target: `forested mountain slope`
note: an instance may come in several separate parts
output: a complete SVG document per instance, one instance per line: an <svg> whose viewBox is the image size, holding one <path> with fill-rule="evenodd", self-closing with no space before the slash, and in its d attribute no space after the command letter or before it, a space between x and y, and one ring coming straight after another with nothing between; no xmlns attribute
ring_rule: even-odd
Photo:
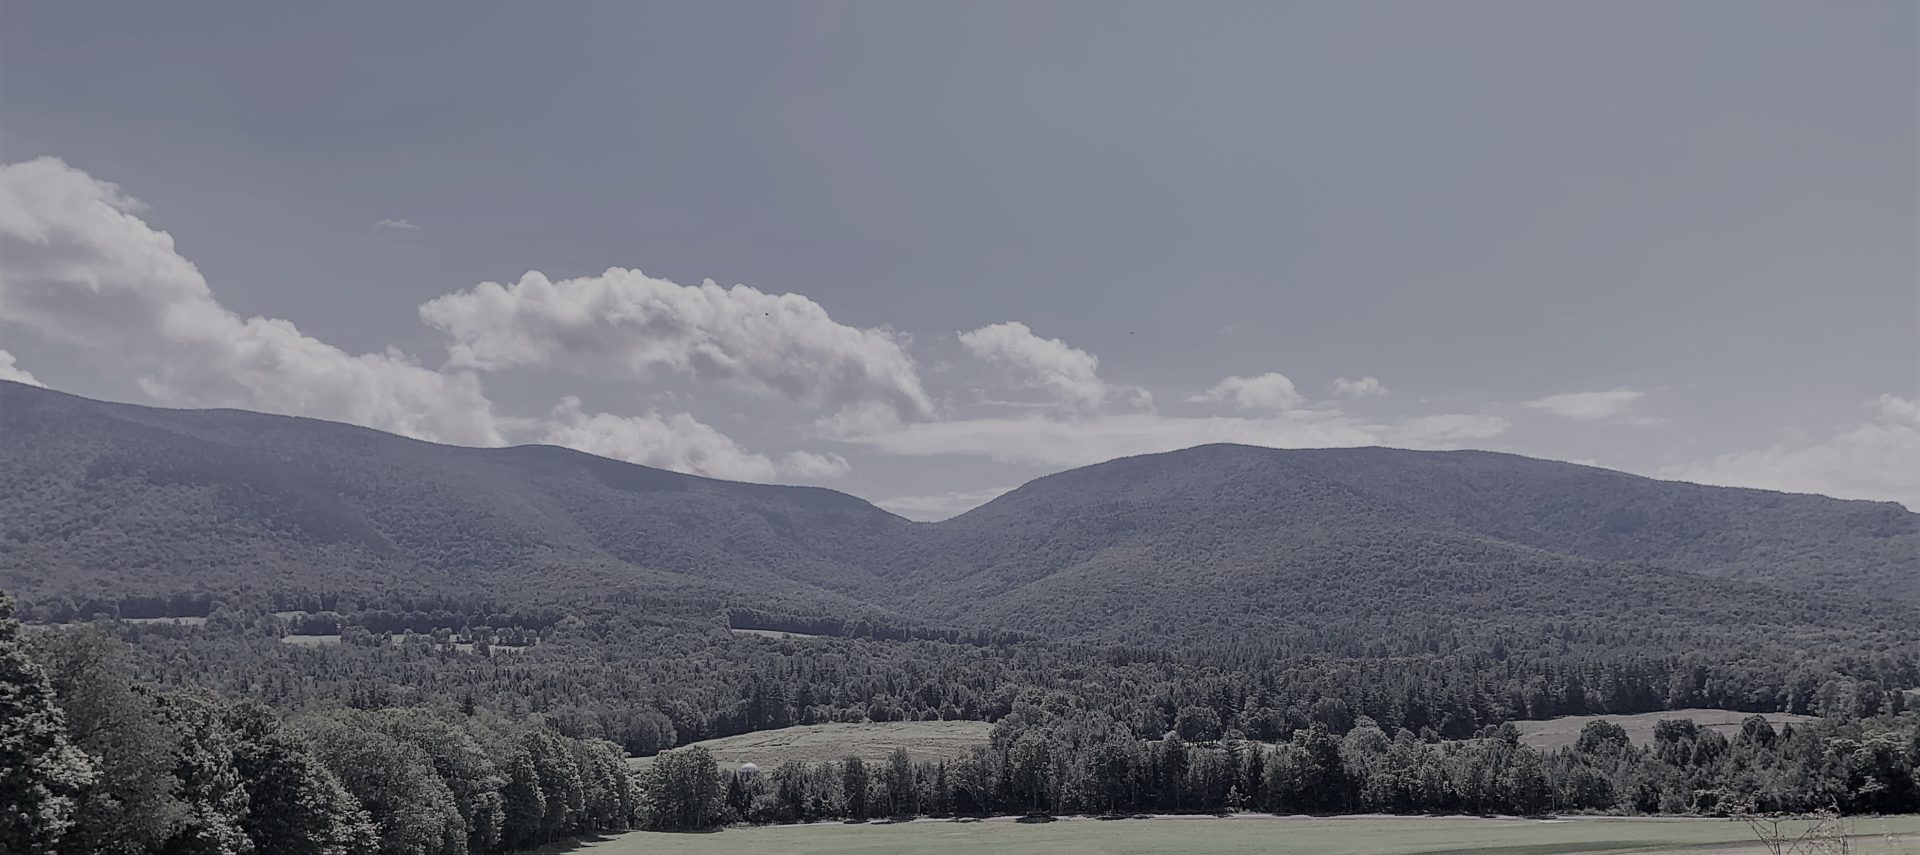
<svg viewBox="0 0 1920 855"><path fill-rule="evenodd" d="M1661 482L1592 468L1482 452L1417 452L1375 448L1297 451L1218 445L1117 460L1041 478L980 508L921 533L889 563L906 611L973 617L1024 630L1050 627L1120 640L1141 634L1218 636L1222 627L1304 641L1332 633L1380 637L1429 625L1440 635L1467 625L1564 624L1623 635L1681 633L1728 625L1833 623L1866 618L1856 602L1914 591L1919 516L1890 505ZM1740 521L1716 530L1708 520L1737 517L1743 506L1757 507L1769 526ZM1616 521L1632 514L1645 536ZM1765 587L1725 576L1769 579ZM1692 540L1679 534L1691 525L1702 529ZM1685 520L1661 518L1668 507Z"/></svg>
<svg viewBox="0 0 1920 855"><path fill-rule="evenodd" d="M1912 619L1920 588L1920 517L1894 505L1662 482L1588 467L1482 452L1419 452L1384 449L1282 450L1222 445L1123 459L1041 478L978 509L940 524L915 524L831 489L741 484L670 473L551 447L457 449L328 422L226 410L176 411L106 403L0 382L0 586L32 595L269 591L459 592L561 598L621 589L715 597L746 605L841 611L875 608L918 620L1133 642L1239 639L1347 654L1448 650L1461 636L1507 630L1579 644L1681 647L1708 633L1766 628L1777 638Z"/></svg>
<svg viewBox="0 0 1920 855"><path fill-rule="evenodd" d="M858 563L846 560L912 524L847 495L828 490L717 481L626 464L554 447L475 449L438 445L329 422L226 410L178 411L106 403L0 381L0 586L24 592L149 593L250 589L420 591L443 590L556 595L621 585L673 592L717 591L815 603L851 602L814 584L827 578L840 587L858 581Z"/></svg>

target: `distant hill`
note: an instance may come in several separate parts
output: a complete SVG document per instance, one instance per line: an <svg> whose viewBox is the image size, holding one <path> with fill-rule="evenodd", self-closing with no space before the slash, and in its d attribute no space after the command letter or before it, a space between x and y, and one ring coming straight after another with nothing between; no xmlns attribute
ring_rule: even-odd
<svg viewBox="0 0 1920 855"><path fill-rule="evenodd" d="M677 474L547 446L477 449L438 445L337 423L229 410L167 410L107 403L0 381L0 586L31 594L258 590L411 592L458 589L511 596L623 587L672 593L753 592L762 599L852 603L817 583L857 584L859 557L912 524L856 498L831 490L736 483Z"/></svg>
<svg viewBox="0 0 1920 855"><path fill-rule="evenodd" d="M1502 624L1554 615L1574 623L1633 615L1621 631L1645 634L1750 621L1823 624L1855 615L1840 602L1892 597L1912 603L1920 589L1920 517L1894 505L1665 482L1583 466L1482 452L1422 452L1378 448L1291 450L1215 445L1117 460L1043 477L927 532L892 559L893 582L911 611L949 617L971 615L1010 627L1124 637L1143 627L1169 635L1217 636L1219 627L1312 640L1335 615L1341 627L1400 627L1434 618ZM1821 618L1821 609L1845 609L1843 618Z"/></svg>
<svg viewBox="0 0 1920 855"><path fill-rule="evenodd" d="M1117 460L1040 478L978 509L939 524L912 523L835 490L732 483L651 469L552 447L459 449L328 422L227 410L180 411L112 404L0 381L0 586L32 595L295 591L450 591L551 598L625 589L812 610L872 609L920 620L1145 644L1236 639L1315 650L1387 654L1449 649L1462 635L1554 637L1564 644L1680 648L1714 632L1757 632L1809 641L1862 622L1898 627L1920 612L1920 517L1896 505L1663 482L1601 469L1500 454L1379 449L1285 450L1219 445Z"/></svg>

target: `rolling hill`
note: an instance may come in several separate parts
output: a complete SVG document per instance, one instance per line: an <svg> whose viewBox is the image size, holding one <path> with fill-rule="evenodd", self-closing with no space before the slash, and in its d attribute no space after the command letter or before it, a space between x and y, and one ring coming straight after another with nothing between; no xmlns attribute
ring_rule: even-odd
<svg viewBox="0 0 1920 855"><path fill-rule="evenodd" d="M1283 450L1221 445L1122 459L1040 478L980 508L939 524L912 523L835 490L734 483L666 472L552 447L456 448L329 422L226 410L169 410L99 402L18 384L0 383L0 586L32 595L268 591L450 591L557 598L622 589L713 596L744 604L884 612L924 621L1026 630L1076 638L1147 643L1251 638L1307 650L1389 653L1445 648L1460 635L1516 628L1577 643L1682 646L1717 628L1807 637L1863 622L1897 626L1914 618L1920 597L1920 516L1892 504L1663 482L1595 468L1494 453L1361 449ZM1374 649L1368 638L1390 636L1397 646Z"/></svg>
<svg viewBox="0 0 1920 855"><path fill-rule="evenodd" d="M966 614L1010 628L1064 631L1119 640L1146 626L1151 634L1214 636L1220 626L1311 643L1336 613L1347 632L1433 623L1436 633L1465 622L1500 625L1554 618L1576 623L1635 615L1625 631L1655 633L1754 621L1800 625L1827 623L1820 610L1858 611L1870 597L1914 601L1920 563L1920 517L1895 505L1663 482L1588 467L1485 452L1419 452L1379 448L1290 450L1217 445L1118 460L1047 476L920 534L889 562L906 611L952 619Z"/></svg>
<svg viewBox="0 0 1920 855"><path fill-rule="evenodd" d="M228 410L176 411L98 402L13 383L0 383L0 585L29 594L71 589L85 594L254 589L411 591L472 590L514 594L601 590L603 586L739 593L750 588L764 598L854 604L815 582L858 583L856 557L913 525L846 494L816 488L768 486L719 481L626 464L555 447L473 449L432 444L337 423Z"/></svg>

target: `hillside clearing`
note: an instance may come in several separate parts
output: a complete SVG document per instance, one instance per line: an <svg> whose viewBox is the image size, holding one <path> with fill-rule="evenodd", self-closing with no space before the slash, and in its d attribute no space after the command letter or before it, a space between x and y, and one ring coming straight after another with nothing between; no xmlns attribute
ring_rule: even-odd
<svg viewBox="0 0 1920 855"><path fill-rule="evenodd" d="M1705 852L1739 855L1762 852L1745 824L1723 819L1636 819L1590 818L1562 820L1485 819L1460 817L1372 817L1312 818L1241 814L1228 817L1170 817L1109 821L1074 817L1039 823L1000 818L978 821L922 820L901 823L823 824L733 828L710 834L630 833L566 849L596 855L695 855L748 852L812 855L816 853L952 853L990 851L999 855L1173 855L1185 853L1309 853L1329 855L1462 855L1469 852L1499 855L1583 855L1587 853L1660 853ZM1920 817L1862 817L1852 821L1852 853L1898 853L1920 848Z"/></svg>
<svg viewBox="0 0 1920 855"><path fill-rule="evenodd" d="M736 769L747 761L768 770L790 760L814 763L837 760L852 755L871 761L885 760L895 749L904 747L917 762L957 757L987 740L992 724L974 721L912 721L902 722L832 723L754 732L693 743L710 751L722 769ZM635 768L645 767L652 758L631 758L628 763Z"/></svg>
<svg viewBox="0 0 1920 855"><path fill-rule="evenodd" d="M1713 730L1731 738L1737 734L1743 721L1756 713L1695 708L1627 715L1568 716L1542 721L1514 721L1525 744L1544 751L1549 751L1576 743L1581 730L1587 723L1598 720L1609 721L1622 727L1634 743L1643 746L1651 743L1655 726L1661 720L1690 719L1703 728ZM1817 717L1787 713L1763 713L1764 717L1777 728L1786 723L1801 724L1817 721Z"/></svg>
<svg viewBox="0 0 1920 855"><path fill-rule="evenodd" d="M823 638L831 636L808 633L777 630L736 628L729 628L733 634L738 635L756 636L776 639L785 638Z"/></svg>

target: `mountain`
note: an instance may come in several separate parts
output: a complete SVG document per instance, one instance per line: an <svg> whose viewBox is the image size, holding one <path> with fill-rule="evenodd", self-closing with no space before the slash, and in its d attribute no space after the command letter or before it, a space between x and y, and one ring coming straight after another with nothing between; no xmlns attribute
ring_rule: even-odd
<svg viewBox="0 0 1920 855"><path fill-rule="evenodd" d="M1758 631L1809 639L1865 621L1897 626L1920 613L1920 517L1897 505L1665 482L1589 467L1483 452L1415 452L1380 448L1288 450L1219 445L1117 460L1040 478L973 511L940 523L911 523L846 494L819 488L743 484L677 474L546 446L480 449L436 445L342 424L229 410L169 410L100 402L18 384L0 383L0 586L34 595L296 592L454 592L554 598L627 590L708 596L760 607L879 612L920 620L1138 643L1240 639L1302 649L1391 653L1444 648L1464 635L1554 635L1567 643L1680 647L1709 633Z"/></svg>
<svg viewBox="0 0 1920 855"><path fill-rule="evenodd" d="M892 557L890 583L904 610L948 620L968 616L1013 628L1123 637L1142 625L1165 635L1212 635L1219 625L1307 640L1324 635L1332 614L1351 632L1366 626L1382 632L1440 615L1445 624L1539 622L1543 616L1621 623L1642 633L1763 620L1784 625L1826 624L1814 611L1831 608L1852 617L1872 608L1871 599L1920 602L1920 517L1897 505L1665 482L1589 467L1478 451L1430 452L1377 448L1294 450L1216 445L1117 460L1040 478L979 508L933 527Z"/></svg>
<svg viewBox="0 0 1920 855"><path fill-rule="evenodd" d="M851 496L825 489L735 483L666 472L545 445L483 450L439 445L331 422L228 410L168 410L102 402L0 381L0 586L32 594L73 591L81 594L251 590L421 592L439 590L497 592L504 596L629 588L677 593L754 592L765 599L858 605L818 583L830 579L840 587L859 581L859 557L912 524Z"/></svg>

